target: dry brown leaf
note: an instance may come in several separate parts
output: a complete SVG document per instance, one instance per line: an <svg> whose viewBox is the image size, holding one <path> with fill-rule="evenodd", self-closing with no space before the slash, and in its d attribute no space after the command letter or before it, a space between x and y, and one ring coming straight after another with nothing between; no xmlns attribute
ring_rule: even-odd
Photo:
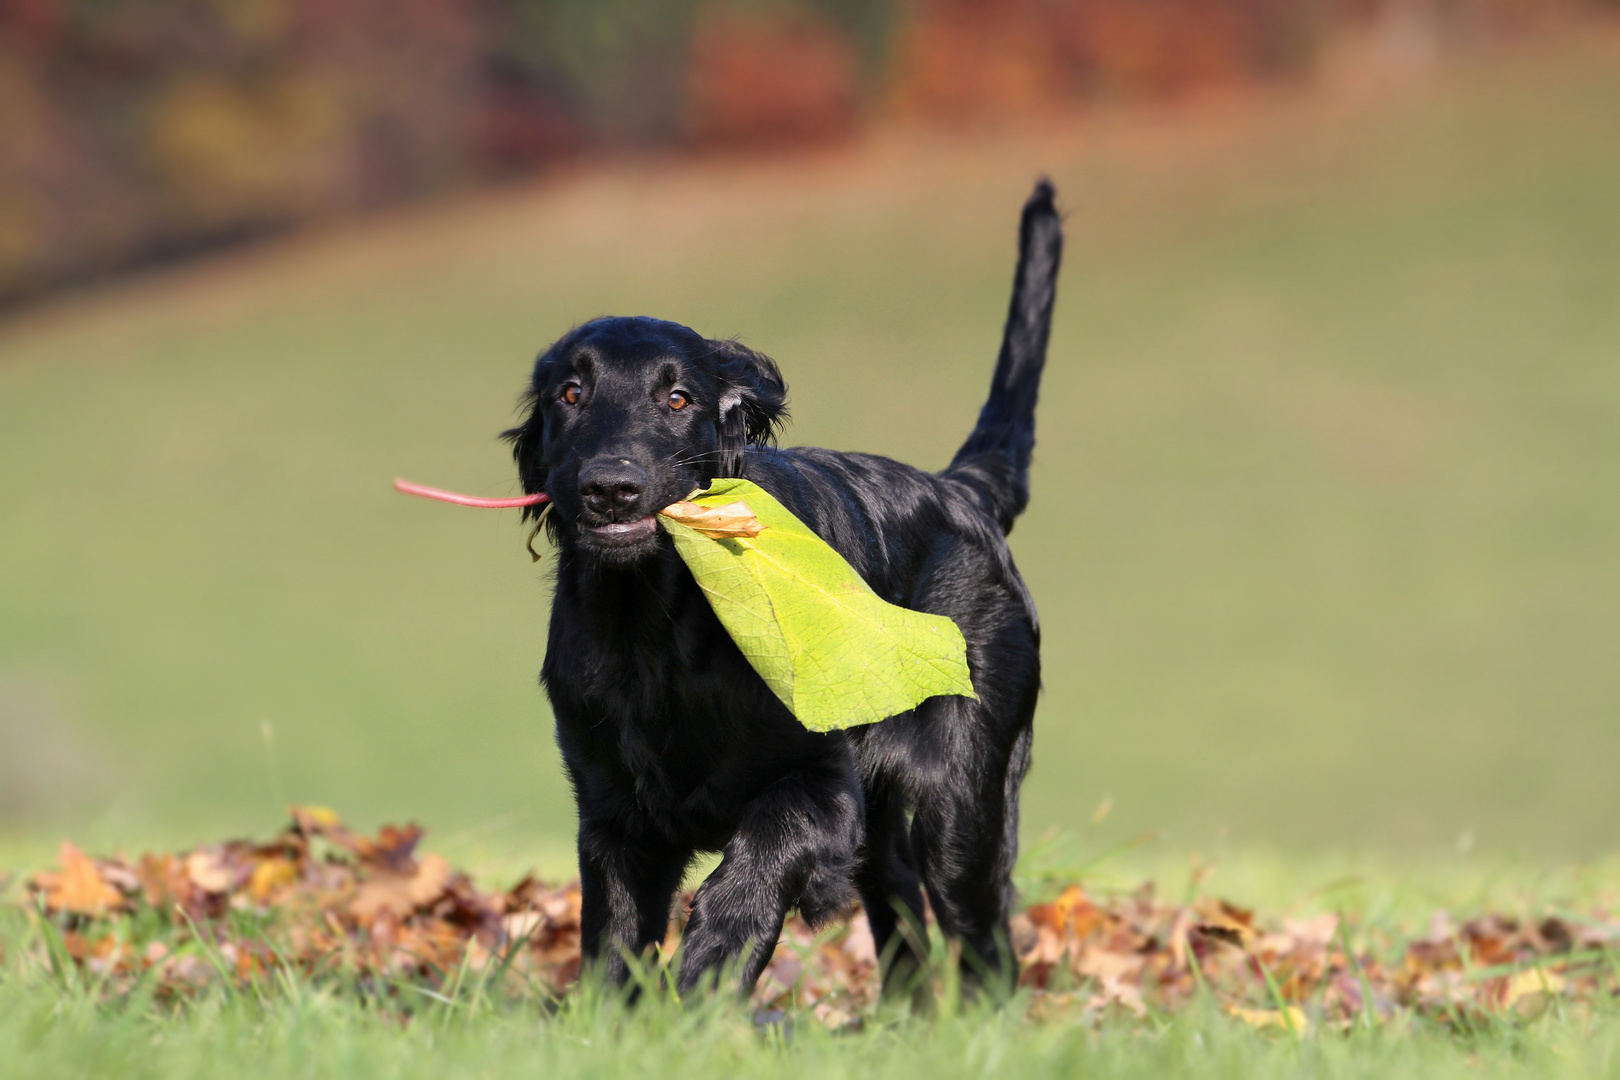
<svg viewBox="0 0 1620 1080"><path fill-rule="evenodd" d="M147 854L142 856L137 867L137 874L143 899L147 906L160 910L168 910L177 905L186 907L194 888L185 872L183 860L171 854Z"/></svg>
<svg viewBox="0 0 1620 1080"><path fill-rule="evenodd" d="M1076 969L1080 974L1096 978L1105 982L1116 981L1139 974L1145 958L1138 954L1117 952L1101 948L1092 948L1086 950L1076 965Z"/></svg>
<svg viewBox="0 0 1620 1080"><path fill-rule="evenodd" d="M297 866L292 860L278 855L257 862L248 881L248 895L261 906L270 903L275 896L297 880Z"/></svg>
<svg viewBox="0 0 1620 1080"><path fill-rule="evenodd" d="M412 873L414 869L414 850L424 832L419 825L411 824L401 828L386 824L380 829L378 839L374 841L364 837L349 837L352 848L363 861L384 866L398 873Z"/></svg>
<svg viewBox="0 0 1620 1080"><path fill-rule="evenodd" d="M267 845L234 840L177 854L95 860L65 844L61 871L35 875L32 886L58 924L67 954L111 990L148 978L162 995L192 995L225 978L247 982L283 964L316 977L338 970L438 983L462 966L507 972L513 990L537 986L562 994L579 975L581 894L576 883L554 888L527 876L505 891L481 892L439 855L414 853L423 831L418 826L384 827L375 838L353 834L329 810L296 807L292 825ZM1403 947L1348 944L1369 934L1342 935L1334 914L1257 922L1253 912L1207 896L1191 906L1161 902L1150 885L1125 895L1095 897L1073 884L1048 903L1013 914L1010 927L1036 1021L1171 1011L1195 999L1207 986L1241 1022L1269 1030L1348 1024L1369 1013L1384 1019L1403 1009L1444 1019L1466 1009L1534 1018L1558 999L1591 1003L1609 990L1597 969L1571 961L1572 950L1612 948L1620 939L1620 920L1604 911L1567 920L1481 913L1459 927L1443 915ZM878 965L868 925L857 907L844 933L817 934L796 914L789 917L754 1002L760 1008L802 1010L834 1028L856 1023L878 1000ZM130 941L113 911L145 909L167 916L174 938L167 943ZM227 914L250 905L266 910L275 923L275 950L254 929L234 925ZM1285 1012L1240 1006L1265 990L1261 963L1290 1007ZM691 895L682 897L660 955L675 951ZM181 944L198 932L206 935L226 969ZM1517 973L1491 978L1469 977L1488 957Z"/></svg>
<svg viewBox="0 0 1620 1080"><path fill-rule="evenodd" d="M94 861L69 841L63 840L59 848L58 860L62 868L61 873L39 872L33 879L35 887L43 891L47 909L91 916L104 915L123 906L123 894L104 880Z"/></svg>
<svg viewBox="0 0 1620 1080"><path fill-rule="evenodd" d="M1198 933L1241 949L1247 949L1257 935L1253 922L1253 912L1219 900L1206 900L1199 903L1198 910L1201 920L1195 927Z"/></svg>
<svg viewBox="0 0 1620 1080"><path fill-rule="evenodd" d="M745 502L741 500L720 506L703 506L683 500L665 507L660 513L713 539L732 538L751 538L759 535L763 527Z"/></svg>
<svg viewBox="0 0 1620 1080"><path fill-rule="evenodd" d="M185 861L185 872L190 881L204 892L222 894L228 891L235 882L236 874L224 861L218 851L205 848L190 852Z"/></svg>
<svg viewBox="0 0 1620 1080"><path fill-rule="evenodd" d="M414 873L406 874L387 871L379 872L361 884L357 894L348 906L349 913L363 922L371 921L386 911L401 919L442 896L451 876L450 864L441 856L429 853L421 859Z"/></svg>
<svg viewBox="0 0 1620 1080"><path fill-rule="evenodd" d="M423 906L438 898L444 891L451 877L451 869L446 859L438 854L429 853L424 855L420 861L417 871L409 885L409 897L418 906Z"/></svg>

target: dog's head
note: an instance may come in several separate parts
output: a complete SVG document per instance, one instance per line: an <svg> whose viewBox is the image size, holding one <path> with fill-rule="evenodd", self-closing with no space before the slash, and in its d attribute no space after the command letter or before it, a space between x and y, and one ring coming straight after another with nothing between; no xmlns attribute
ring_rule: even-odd
<svg viewBox="0 0 1620 1080"><path fill-rule="evenodd" d="M658 549L655 512L718 477L741 476L746 446L766 443L785 415L785 386L773 361L730 340L710 340L679 324L647 318L611 317L590 321L567 334L539 356L524 402L525 418L507 433L525 492L549 495L559 538L608 563L630 563Z"/></svg>

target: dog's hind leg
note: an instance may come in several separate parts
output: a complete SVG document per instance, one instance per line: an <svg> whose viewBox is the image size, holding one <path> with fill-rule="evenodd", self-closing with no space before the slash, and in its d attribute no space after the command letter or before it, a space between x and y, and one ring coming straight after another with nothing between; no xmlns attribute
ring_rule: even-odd
<svg viewBox="0 0 1620 1080"><path fill-rule="evenodd" d="M863 808L860 789L851 769L798 770L778 780L748 804L740 824L726 846L721 863L695 894L683 942L677 985L682 994L713 982L725 965L740 961L740 990L749 993L772 956L787 910L794 905L813 928L841 911L851 895L850 883L861 841Z"/></svg>
<svg viewBox="0 0 1620 1080"><path fill-rule="evenodd" d="M1018 791L1029 762L1033 693L1015 734L998 747L979 746L973 754L947 757L974 762L970 769L941 769L917 794L911 839L933 911L943 933L962 944L962 973L966 989L997 983L1010 990L1018 968L1012 952L1008 919L1013 898L1011 876L1017 853ZM991 726L986 704L961 698L938 698L924 707L978 715L938 715L935 721L969 738L984 739Z"/></svg>
<svg viewBox="0 0 1620 1080"><path fill-rule="evenodd" d="M866 833L863 859L856 880L882 969L882 984L885 997L899 997L919 991L926 951L926 927L921 880L913 861L904 804L881 782L867 789Z"/></svg>

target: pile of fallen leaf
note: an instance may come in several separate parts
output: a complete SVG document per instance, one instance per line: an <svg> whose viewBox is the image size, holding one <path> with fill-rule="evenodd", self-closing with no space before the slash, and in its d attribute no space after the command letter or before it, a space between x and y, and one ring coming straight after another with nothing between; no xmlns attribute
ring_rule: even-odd
<svg viewBox="0 0 1620 1080"><path fill-rule="evenodd" d="M356 835L326 808L298 807L288 828L267 844L239 840L202 846L181 854L146 854L138 859L92 858L64 840L59 853L60 870L34 874L29 889L68 958L113 987L153 978L160 995L185 995L225 978L246 983L286 967L306 977L340 976L368 988L446 985L466 968L481 971L493 962L550 993L562 992L578 975L580 958L578 887L550 888L527 876L505 892L482 892L438 854L417 854L422 828L385 826L376 838Z"/></svg>
<svg viewBox="0 0 1620 1080"><path fill-rule="evenodd" d="M332 978L410 1007L409 988L435 997L464 986L469 975L512 992L552 997L565 993L580 970L580 895L576 884L550 888L527 876L506 891L483 892L439 855L417 852L422 829L384 827L376 838L355 835L325 808L295 808L290 826L268 843L233 841L178 853L94 859L64 841L57 870L34 874L28 886L46 960L74 964L114 993L148 981L162 997L186 997L226 980L244 986L288 972L310 979ZM1158 901L1150 884L1130 895L1101 898L1073 884L1050 902L1028 906L1012 919L1013 942L1036 1018L1164 1013L1206 995L1244 1023L1299 1032L1379 1021L1405 1009L1463 1027L1485 1017L1533 1018L1559 1003L1573 1005L1620 992L1620 919L1604 912L1525 919L1486 914L1458 925L1436 913L1425 935L1405 941L1329 914L1269 922L1217 898L1177 904ZM854 1022L877 998L877 960L864 916L856 909L843 925L818 935L791 918L756 993L757 1004L773 1009L805 1009L834 1027ZM664 955L673 952L684 917L684 901L676 912Z"/></svg>

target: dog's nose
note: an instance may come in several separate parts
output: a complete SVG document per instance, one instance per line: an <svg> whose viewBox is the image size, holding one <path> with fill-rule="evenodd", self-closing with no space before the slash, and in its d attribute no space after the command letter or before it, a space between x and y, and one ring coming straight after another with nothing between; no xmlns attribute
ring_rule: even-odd
<svg viewBox="0 0 1620 1080"><path fill-rule="evenodd" d="M621 514L636 510L646 484L646 474L642 468L624 459L610 459L588 463L580 472L580 485L585 501L592 511L603 514Z"/></svg>

